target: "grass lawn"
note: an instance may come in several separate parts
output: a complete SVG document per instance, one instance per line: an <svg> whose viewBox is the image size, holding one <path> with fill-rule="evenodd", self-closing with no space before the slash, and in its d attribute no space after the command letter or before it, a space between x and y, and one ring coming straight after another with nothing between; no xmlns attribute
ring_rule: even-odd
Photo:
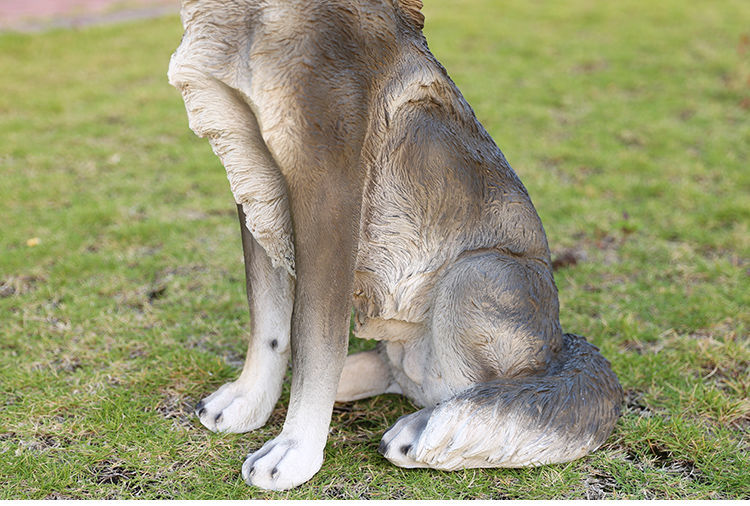
<svg viewBox="0 0 750 506"><path fill-rule="evenodd" d="M243 457L280 431L288 400L287 390L266 428L244 435L216 435L201 427L191 408L201 398L237 375L243 357L248 322L238 224L225 173L206 141L192 136L179 93L165 81L169 56L181 39L177 16L136 23L30 35L0 34L0 499L81 498L393 498L414 499L513 498L750 498L750 3L745 0L645 1L426 0L426 38L526 185L543 220L556 263L563 329L587 336L609 358L626 392L626 407L614 433L599 451L576 462L531 469L446 472L398 469L376 453L380 435L401 415L416 409L395 394L336 406L322 472L296 490L275 494L247 487L239 476ZM370 345L352 340L353 350Z"/></svg>

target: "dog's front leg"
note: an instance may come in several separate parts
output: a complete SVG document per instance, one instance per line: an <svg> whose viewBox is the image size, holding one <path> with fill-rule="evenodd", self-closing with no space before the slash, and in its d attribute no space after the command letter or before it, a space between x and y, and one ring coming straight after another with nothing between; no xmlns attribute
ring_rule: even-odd
<svg viewBox="0 0 750 506"><path fill-rule="evenodd" d="M358 182L347 183L346 177L332 175L326 178L311 178L303 182L290 180L291 207L295 241L297 276L292 324L292 354L293 374L289 411L281 434L248 457L243 466L243 476L249 484L268 489L282 490L294 487L310 479L321 467L336 392L347 350L349 318L360 210L361 187Z"/></svg>
<svg viewBox="0 0 750 506"><path fill-rule="evenodd" d="M274 267L267 253L253 237L248 229L242 204L238 204L238 209L244 257L247 293L251 320L251 329L247 354L242 373L238 379L224 385L197 405L196 412L202 424L212 430L220 432L247 432L263 426L269 417L280 395L290 349L290 331L293 297L293 279L285 267Z"/></svg>

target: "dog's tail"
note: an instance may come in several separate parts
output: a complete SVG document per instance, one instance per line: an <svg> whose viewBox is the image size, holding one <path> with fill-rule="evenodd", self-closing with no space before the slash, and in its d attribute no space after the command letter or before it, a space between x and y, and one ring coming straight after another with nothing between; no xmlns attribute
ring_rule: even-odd
<svg viewBox="0 0 750 506"><path fill-rule="evenodd" d="M379 451L394 464L404 467L426 467L445 470L485 467L521 467L566 462L579 458L597 449L611 433L619 416L623 393L616 376L605 358L581 336L565 334L563 348L548 373L538 376L495 380L475 385L432 408L427 408L401 418L385 435Z"/></svg>

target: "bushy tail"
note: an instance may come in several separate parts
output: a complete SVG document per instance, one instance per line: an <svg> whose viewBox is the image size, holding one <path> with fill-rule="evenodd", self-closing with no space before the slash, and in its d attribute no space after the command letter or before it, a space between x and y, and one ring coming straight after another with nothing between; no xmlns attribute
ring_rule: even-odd
<svg viewBox="0 0 750 506"><path fill-rule="evenodd" d="M546 375L495 380L472 387L437 405L403 417L385 434L379 450L392 462L403 467L426 467L447 470L482 467L521 467L566 462L579 458L597 449L611 433L620 414L623 392L609 363L598 350L581 336L565 334L561 353Z"/></svg>

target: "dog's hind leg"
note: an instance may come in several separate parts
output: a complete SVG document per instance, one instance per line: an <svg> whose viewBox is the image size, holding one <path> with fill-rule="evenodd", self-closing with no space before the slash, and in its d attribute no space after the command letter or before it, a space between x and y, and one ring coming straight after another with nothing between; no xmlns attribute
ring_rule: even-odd
<svg viewBox="0 0 750 506"><path fill-rule="evenodd" d="M426 467L447 470L480 467L517 467L566 462L583 456L599 447L611 432L619 415L622 391L608 363L594 347L578 336L561 334L558 323L556 294L549 269L539 261L522 259L509 255L488 252L461 260L454 265L437 288L432 327L432 353L438 373L433 377L443 382L446 398L428 399L427 408L401 418L384 435L380 450L387 459L401 467Z"/></svg>
<svg viewBox="0 0 750 506"><path fill-rule="evenodd" d="M201 421L209 429L222 432L246 432L264 425L271 413L280 393L290 351L290 330L293 299L293 282L287 270L280 266L274 268L266 252L253 238L247 227L242 205L238 206L245 266L247 296L250 308L251 328L248 351L242 372L237 380L224 385L211 395L200 402L195 410Z"/></svg>
<svg viewBox="0 0 750 506"><path fill-rule="evenodd" d="M347 402L366 398L385 393L401 393L401 389L394 379L387 364L384 360L380 351L376 349L357 353L347 356L344 366L336 395L336 402Z"/></svg>
<svg viewBox="0 0 750 506"><path fill-rule="evenodd" d="M623 396L621 388L608 363L595 347L579 336L566 333L559 363L552 374L495 380L475 385L432 408L426 408L401 418L385 433L379 451L394 464L408 468L424 467L445 470L488 467L520 467L567 462L585 456L603 444L615 426Z"/></svg>

